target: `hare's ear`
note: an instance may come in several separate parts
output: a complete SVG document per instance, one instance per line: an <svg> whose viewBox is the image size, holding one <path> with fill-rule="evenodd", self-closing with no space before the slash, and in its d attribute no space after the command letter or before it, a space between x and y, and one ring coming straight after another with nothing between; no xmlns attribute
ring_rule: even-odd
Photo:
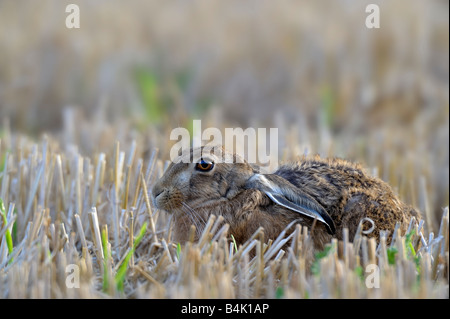
<svg viewBox="0 0 450 319"><path fill-rule="evenodd" d="M251 189L249 188L257 189L264 192L273 202L286 208L322 222L326 227L328 232L333 235L335 234L335 226L333 221L324 208L311 196L305 193L285 179L277 175L271 174L264 175L262 174L254 174L246 183L245 187Z"/></svg>

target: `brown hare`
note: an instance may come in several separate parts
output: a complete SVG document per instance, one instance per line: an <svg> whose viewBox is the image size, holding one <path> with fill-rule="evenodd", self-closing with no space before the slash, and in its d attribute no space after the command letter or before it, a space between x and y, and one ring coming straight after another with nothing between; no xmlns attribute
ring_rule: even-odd
<svg viewBox="0 0 450 319"><path fill-rule="evenodd" d="M219 146L206 151L204 147L190 150L189 163L181 157L169 165L164 174L152 189L152 198L156 207L174 214L174 230L175 240L182 242L188 240L190 225L194 224L200 232L211 214L223 216L225 222L229 224L229 233L233 235L238 245L243 243L262 225L266 238L274 239L292 222L308 226L316 249L320 249L334 237L342 240L343 228L348 228L351 241L362 218L368 218L373 221L374 230L369 236L378 238L381 230L393 231L397 221L403 224L402 233L412 217L419 217L418 212L398 199L389 185L378 178L370 176L358 165L341 159L322 159L318 157L280 166L273 174L262 174L258 166L249 164L236 154L229 153Z"/></svg>

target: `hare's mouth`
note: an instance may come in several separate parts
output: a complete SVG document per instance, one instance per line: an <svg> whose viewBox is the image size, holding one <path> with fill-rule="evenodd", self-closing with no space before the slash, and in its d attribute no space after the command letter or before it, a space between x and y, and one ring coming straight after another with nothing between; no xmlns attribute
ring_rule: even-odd
<svg viewBox="0 0 450 319"><path fill-rule="evenodd" d="M163 189L163 190L155 194L154 193L153 202L156 207L156 208L165 210L169 212L172 212L182 207L183 198L182 194L178 191L174 189Z"/></svg>

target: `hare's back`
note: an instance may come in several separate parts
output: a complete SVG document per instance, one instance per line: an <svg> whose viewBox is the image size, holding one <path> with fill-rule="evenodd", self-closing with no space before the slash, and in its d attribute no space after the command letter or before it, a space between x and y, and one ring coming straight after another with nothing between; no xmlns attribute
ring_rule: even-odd
<svg viewBox="0 0 450 319"><path fill-rule="evenodd" d="M282 166L273 174L281 176L312 197L325 208L335 223L337 231L337 237L341 237L343 227L349 228L351 238L354 233L360 220L366 217L374 221L376 229L372 235L377 236L380 230L390 230L394 228L397 221L404 222L408 217L416 214L415 210L399 201L389 185L377 177L371 176L362 169L360 165L340 159L325 159L316 158Z"/></svg>
<svg viewBox="0 0 450 319"><path fill-rule="evenodd" d="M345 160L333 158L329 159L318 158L314 158L280 166L274 174L279 175L305 192L317 199L326 206L335 205L348 190L354 188L366 189L385 188L386 185L380 180L369 175L363 170L359 164L353 163Z"/></svg>

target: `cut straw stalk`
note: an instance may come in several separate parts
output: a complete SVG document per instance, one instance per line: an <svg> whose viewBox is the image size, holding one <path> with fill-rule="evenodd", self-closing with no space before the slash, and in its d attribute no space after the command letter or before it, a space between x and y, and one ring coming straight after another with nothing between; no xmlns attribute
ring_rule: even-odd
<svg viewBox="0 0 450 319"><path fill-rule="evenodd" d="M27 203L25 210L25 215L22 222L25 228L26 222L29 218L31 211L33 203L33 200L36 194L37 189L40 181L40 178L44 170L45 163L42 160L41 162L38 169L37 174L32 182L30 190L28 194L28 198Z"/></svg>
<svg viewBox="0 0 450 319"><path fill-rule="evenodd" d="M44 136L42 144L42 153L43 171L40 178L40 183L38 201L38 206L43 207L45 207L45 194L46 186L45 188L46 182L47 161L48 145L48 140L46 136Z"/></svg>
<svg viewBox="0 0 450 319"><path fill-rule="evenodd" d="M94 188L93 186L92 189L91 202L93 206L97 205L98 201L98 196L99 188L103 186L103 177L105 169L106 163L105 158L105 154L101 152L99 156L98 156L95 174Z"/></svg>
<svg viewBox="0 0 450 319"><path fill-rule="evenodd" d="M101 268L104 261L103 255L104 257L104 255L100 230L98 220L96 207L92 207L90 212L88 214L90 223L91 233L93 237L94 247L94 251L96 255L99 266L100 266Z"/></svg>
<svg viewBox="0 0 450 319"><path fill-rule="evenodd" d="M76 212L82 216L83 209L82 204L81 183L82 162L81 157L79 154L76 158L75 167L75 193L76 199L75 204L76 204L75 208Z"/></svg>
<svg viewBox="0 0 450 319"><path fill-rule="evenodd" d="M445 260L444 249L447 247L448 250L448 239L449 225L448 208L446 208L442 217L439 231L438 236L441 240L437 244L437 245L434 249L433 257L432 274L432 278L435 280L438 272L438 266L441 261L441 259Z"/></svg>
<svg viewBox="0 0 450 319"><path fill-rule="evenodd" d="M156 162L156 158L159 151L158 149L154 149L151 156L150 160L147 166L147 169L145 175L145 180L149 183L150 183L154 173L154 169ZM140 207L143 195L145 196L142 189L137 189L138 192L139 190L139 194L135 204L132 206L136 207ZM142 171L140 171L138 176L139 182L140 180L142 184L141 177Z"/></svg>
<svg viewBox="0 0 450 319"><path fill-rule="evenodd" d="M344 228L343 233L343 255L345 266L348 267L349 265L349 232L348 228Z"/></svg>
<svg viewBox="0 0 450 319"><path fill-rule="evenodd" d="M128 209L128 201L129 191L130 181L131 169L132 169L131 165L127 165L126 173L125 178L125 189L123 193L122 205L122 209L124 210Z"/></svg>
<svg viewBox="0 0 450 319"><path fill-rule="evenodd" d="M162 286L157 280L152 277L149 273L145 271L139 266L135 266L134 269L138 271L147 281L155 285L156 285L161 288Z"/></svg>
<svg viewBox="0 0 450 319"><path fill-rule="evenodd" d="M31 226L29 230L27 246L30 247L32 242L33 242L38 234L43 222L44 216L45 211L43 209L34 215L34 217L33 221L28 224Z"/></svg>
<svg viewBox="0 0 450 319"><path fill-rule="evenodd" d="M6 201L7 197L8 187L9 182L8 167L8 163L9 155L7 151L4 156L5 160L5 161L2 174L1 173L2 184L1 182L0 198L1 198ZM0 160L1 162L1 158L0 156Z"/></svg>
<svg viewBox="0 0 450 319"><path fill-rule="evenodd" d="M131 250L134 244L134 215L132 211L130 211L130 217L129 236L129 249ZM130 261L130 265L134 265L134 254L132 254Z"/></svg>
<svg viewBox="0 0 450 319"><path fill-rule="evenodd" d="M114 184L116 191L117 194L120 186L120 178L121 172L119 166L120 146L119 141L116 141L115 145L114 160Z"/></svg>
<svg viewBox="0 0 450 319"><path fill-rule="evenodd" d="M87 244L83 227L80 217L78 214L75 214L75 218L78 231L78 234L80 238L82 245L82 247L87 249Z"/></svg>
<svg viewBox="0 0 450 319"><path fill-rule="evenodd" d="M207 241L210 234L210 230L211 230L214 224L216 217L215 215L211 215L208 220L205 226L201 236L198 242L198 247L201 249Z"/></svg>
<svg viewBox="0 0 450 319"><path fill-rule="evenodd" d="M426 225L428 233L430 233L433 229L433 223L431 217L431 205L429 201L427 188L427 184L425 176L421 176L420 179L420 192L419 192L422 211L424 213L425 217Z"/></svg>
<svg viewBox="0 0 450 319"><path fill-rule="evenodd" d="M158 243L158 239L156 233L155 224L153 220L152 213L152 209L150 204L146 182L143 174L141 172L141 182L146 205L148 211L149 217L150 228L152 232L152 239L153 243Z"/></svg>
<svg viewBox="0 0 450 319"><path fill-rule="evenodd" d="M119 225L119 212L120 208L118 200L117 188L113 187L111 191L112 195L111 197L111 201L113 213L113 221L114 237L115 249L116 255L119 255L120 232Z"/></svg>
<svg viewBox="0 0 450 319"><path fill-rule="evenodd" d="M261 234L263 233L263 228L261 227L259 227L252 235L243 245L238 248L235 254L232 253L232 249L230 247L230 256L232 256L234 260L238 260L243 256L243 252L247 249L247 247L253 243L254 239L261 238ZM231 245L234 243L230 243Z"/></svg>
<svg viewBox="0 0 450 319"><path fill-rule="evenodd" d="M125 189L123 197L123 204L122 209L128 209L128 203L129 189L131 177L132 168L136 150L136 141L134 140L133 139L130 150L126 164Z"/></svg>
<svg viewBox="0 0 450 319"><path fill-rule="evenodd" d="M138 200L138 199L141 189L140 191L141 185L141 177L143 164L141 159L138 163L137 175L135 177L135 181L137 181L133 184L135 185L133 201L131 207L137 208L136 207Z"/></svg>
<svg viewBox="0 0 450 319"><path fill-rule="evenodd" d="M66 194L64 180L64 176L62 166L61 156L59 154L57 155L56 156L56 167L58 178L58 188L60 192L60 196L62 200L62 208L65 212L67 208L66 199Z"/></svg>
<svg viewBox="0 0 450 319"><path fill-rule="evenodd" d="M55 156L52 156L50 167L50 168L48 171L48 175L46 179L47 181L46 186L45 184L41 186L45 187L45 194L44 207L48 207L50 206L49 204L51 189L52 184L53 186L54 172L55 172L56 160Z"/></svg>
<svg viewBox="0 0 450 319"><path fill-rule="evenodd" d="M58 231L55 230L55 228L54 224L51 224L52 229L51 232L52 232L53 246L54 247L53 252L51 256L52 259L55 258L56 254L61 252L68 241L69 237L65 229L64 223L59 223Z"/></svg>

